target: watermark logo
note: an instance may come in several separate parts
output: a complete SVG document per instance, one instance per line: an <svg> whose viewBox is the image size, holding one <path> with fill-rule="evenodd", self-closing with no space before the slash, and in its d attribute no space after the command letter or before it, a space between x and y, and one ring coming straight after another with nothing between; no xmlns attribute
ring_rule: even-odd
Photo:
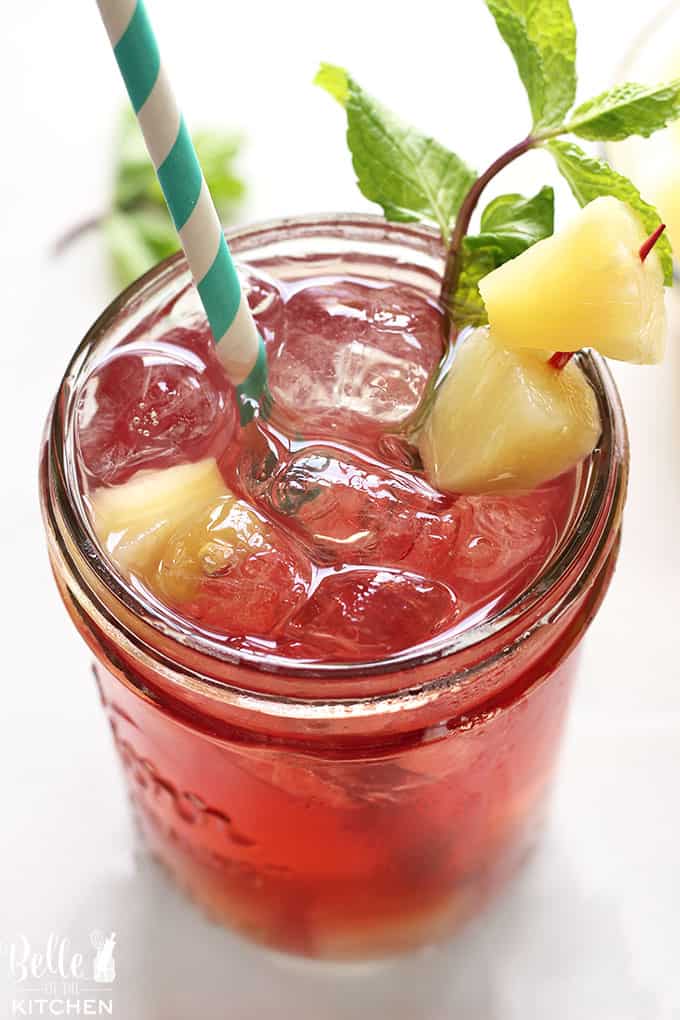
<svg viewBox="0 0 680 1020"><path fill-rule="evenodd" d="M96 951L93 967L93 978L94 982L112 984L115 980L116 975L114 955L116 936L114 931L108 937L96 929L90 936L90 941Z"/></svg>
<svg viewBox="0 0 680 1020"><path fill-rule="evenodd" d="M16 984L17 990L10 1000L10 1017L24 1017L113 1016L112 986L116 978L115 950L116 946L116 932L105 933L94 929L82 951L73 945L70 939L52 931L41 945L34 944L23 934L8 943L0 943L0 953L6 958L10 977Z"/></svg>

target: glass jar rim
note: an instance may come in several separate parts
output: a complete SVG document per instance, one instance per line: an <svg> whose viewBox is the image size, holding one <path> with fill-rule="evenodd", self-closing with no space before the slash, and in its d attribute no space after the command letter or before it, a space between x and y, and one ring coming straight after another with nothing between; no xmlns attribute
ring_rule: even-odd
<svg viewBox="0 0 680 1020"><path fill-rule="evenodd" d="M143 598L99 552L76 480L68 439L73 423L73 393L77 392L78 374L98 341L127 309L141 307L170 282L176 283L178 293L189 278L183 253L174 254L134 282L107 307L79 344L63 376L48 424L46 472L50 477L42 486L43 509L50 538L76 587L82 588L83 567L92 570L99 584L128 617L139 619L162 639L237 669L296 678L348 680L405 671L446 659L447 675L453 683L471 670L457 668L456 660L463 652L481 651L473 672L490 667L530 638L536 629L557 620L597 573L606 554L604 537L614 532L620 518L627 480L625 423L618 393L604 358L591 351L576 355L598 398L603 427L598 456L591 458L579 510L560 549L528 587L494 616L424 648L407 649L381 660L323 663L291 660L283 657L234 649L205 634L182 628L174 615ZM306 215L267 221L225 231L237 259L249 243L278 238L286 230L294 231L296 237L321 237L339 229L394 247L399 244L442 258L441 242L435 229L418 224L389 223L379 216L365 214L333 213ZM135 634L104 607L91 587L80 593L92 610L99 612L107 622L106 630L117 629L136 645ZM520 633L498 650L497 639L521 622ZM581 559L577 578L563 591L565 578ZM227 687L220 681L208 681L210 686Z"/></svg>

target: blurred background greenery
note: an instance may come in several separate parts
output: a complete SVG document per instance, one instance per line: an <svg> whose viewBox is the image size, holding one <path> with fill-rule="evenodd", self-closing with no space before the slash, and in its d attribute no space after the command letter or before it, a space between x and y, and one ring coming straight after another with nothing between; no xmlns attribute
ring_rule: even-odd
<svg viewBox="0 0 680 1020"><path fill-rule="evenodd" d="M130 108L125 108L121 114L114 138L114 158L110 207L101 214L79 221L56 242L55 253L61 254L73 245L86 233L96 230L100 231L108 251L112 275L117 288L123 288L166 257L180 249L179 239L170 218L154 168L148 156L138 123ZM193 139L206 180L223 224L229 224L246 196L246 184L238 169L238 158L243 147L243 136L239 133L213 128L194 131Z"/></svg>

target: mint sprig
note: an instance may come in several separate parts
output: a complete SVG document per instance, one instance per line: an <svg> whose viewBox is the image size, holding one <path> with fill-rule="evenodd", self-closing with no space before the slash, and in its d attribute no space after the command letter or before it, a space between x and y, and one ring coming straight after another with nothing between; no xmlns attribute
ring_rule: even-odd
<svg viewBox="0 0 680 1020"><path fill-rule="evenodd" d="M672 82L654 86L648 86L635 83L626 83L606 91L582 104L572 112L567 122L559 130L559 134L572 133L586 140L612 141L622 140L633 135L648 137L653 133L665 127L680 116L680 78Z"/></svg>
<svg viewBox="0 0 680 1020"><path fill-rule="evenodd" d="M642 198L634 184L603 161L590 156L573 143L557 140L571 134L590 141L618 140L634 135L647 137L680 117L680 79L655 86L627 83L606 91L572 109L576 94L576 31L568 0L484 0L512 54L528 96L532 117L531 133L500 156L477 178L457 154L400 121L395 114L364 92L345 69L323 64L315 80L346 108L348 124L347 139L362 194L381 205L388 219L417 219L435 223L448 247L441 297L450 327L483 320L484 311L476 284L484 275L552 231L552 196L547 217L547 188L529 201L516 196L502 196L484 212L479 234L468 237L472 217L485 188L508 164L534 148L549 152L581 206L602 195L613 195L630 204L650 233L661 223L657 210ZM666 234L656 244L667 286L672 282L672 251Z"/></svg>
<svg viewBox="0 0 680 1020"><path fill-rule="evenodd" d="M398 118L388 109L371 96L343 69L334 65L322 64L314 81L327 91L345 108L347 116L347 139L359 188L368 199L382 206L386 219L396 221L429 220L437 224L444 242L448 241L452 225L464 197L477 176L459 157L432 138L422 134Z"/></svg>

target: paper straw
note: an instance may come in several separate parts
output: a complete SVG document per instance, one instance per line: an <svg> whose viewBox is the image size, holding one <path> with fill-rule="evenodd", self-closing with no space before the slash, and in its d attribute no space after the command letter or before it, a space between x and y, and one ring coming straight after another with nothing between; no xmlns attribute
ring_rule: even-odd
<svg viewBox="0 0 680 1020"><path fill-rule="evenodd" d="M179 110L160 59L157 43L142 0L96 0L131 101L211 328L222 364L241 396L241 422L249 421L253 416L256 402L268 401L266 354L236 272L215 207L199 164L188 130Z"/></svg>

